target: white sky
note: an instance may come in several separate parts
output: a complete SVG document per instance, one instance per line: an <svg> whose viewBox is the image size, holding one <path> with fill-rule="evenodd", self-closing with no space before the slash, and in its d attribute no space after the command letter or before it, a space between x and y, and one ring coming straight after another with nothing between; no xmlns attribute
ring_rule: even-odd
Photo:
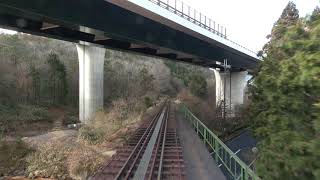
<svg viewBox="0 0 320 180"><path fill-rule="evenodd" d="M218 23L227 28L227 32L228 38L256 52L256 51L261 50L263 46L267 41L266 37L271 31L273 24L280 16L283 10L289 1L287 0L182 0L209 17ZM319 0L293 0L297 6L301 18L307 14L310 14L316 6L320 4Z"/></svg>
<svg viewBox="0 0 320 180"><path fill-rule="evenodd" d="M288 2L288 0L182 0L186 3L204 14L220 24L227 28L227 32L228 38L254 51L259 51L267 41L266 37L270 32L274 22L280 17L282 11ZM300 13L300 17L310 14L317 5L320 6L319 0L292 0L295 2ZM0 29L0 32L9 33L15 33L11 31Z"/></svg>

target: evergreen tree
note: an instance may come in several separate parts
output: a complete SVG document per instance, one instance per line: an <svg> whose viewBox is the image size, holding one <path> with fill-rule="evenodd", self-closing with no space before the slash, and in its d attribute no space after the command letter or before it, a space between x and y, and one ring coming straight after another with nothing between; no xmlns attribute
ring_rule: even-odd
<svg viewBox="0 0 320 180"><path fill-rule="evenodd" d="M250 88L252 102L250 106L251 113L250 116L253 122L253 128L259 140L259 153L256 166L257 172L263 179L274 180L284 179L297 180L313 180L320 179L320 114L320 20L313 18L308 22L304 19L298 19L297 11L294 4L290 2L273 28L270 41L268 44L268 50L259 70Z"/></svg>
<svg viewBox="0 0 320 180"><path fill-rule="evenodd" d="M269 43L266 44L263 49L263 54L265 54L269 53L269 55L275 53L270 52L268 51L277 50L277 47L275 43L282 43L280 40L283 34L286 33L286 32L290 26L295 25L299 19L299 12L296 8L296 6L293 2L289 2L283 11L280 17L274 25L272 30L271 35L268 35L267 38L270 39ZM274 47L275 49L271 48ZM270 45L272 44L273 46Z"/></svg>
<svg viewBox="0 0 320 180"><path fill-rule="evenodd" d="M296 10L296 5L291 1L290 1L285 8L282 13L277 23L278 24L284 24L289 26L294 25L295 25L299 18L299 12L297 8Z"/></svg>
<svg viewBox="0 0 320 180"><path fill-rule="evenodd" d="M68 91L66 75L66 70L65 66L60 60L58 55L54 53L50 53L47 60L50 69L49 76L50 76L49 81L49 88L51 89L51 93L52 103L55 104L61 104L65 103Z"/></svg>
<svg viewBox="0 0 320 180"><path fill-rule="evenodd" d="M206 95L207 93L207 83L205 77L201 75L197 74L193 74L190 78L190 83L189 85L191 93L197 96L202 97Z"/></svg>
<svg viewBox="0 0 320 180"><path fill-rule="evenodd" d="M40 94L41 84L40 77L40 73L38 69L36 69L34 64L31 64L29 68L29 76L31 76L32 82L32 86L34 99L35 100L33 101L38 103L40 100Z"/></svg>
<svg viewBox="0 0 320 180"><path fill-rule="evenodd" d="M320 19L320 9L318 5L314 10L311 16L310 17L310 22L314 22Z"/></svg>
<svg viewBox="0 0 320 180"><path fill-rule="evenodd" d="M140 85L144 91L145 92L147 92L153 90L154 86L154 83L153 82L155 78L154 78L152 74L151 75L146 67L144 67L140 69L139 72L140 81Z"/></svg>

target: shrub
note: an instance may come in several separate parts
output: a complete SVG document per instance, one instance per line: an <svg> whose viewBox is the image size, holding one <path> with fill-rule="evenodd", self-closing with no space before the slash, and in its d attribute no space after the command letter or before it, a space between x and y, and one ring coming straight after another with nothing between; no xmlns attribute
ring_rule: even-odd
<svg viewBox="0 0 320 180"><path fill-rule="evenodd" d="M67 168L66 163L67 153L69 149L64 147L62 144L58 143L49 143L44 145L38 150L27 157L27 164L28 162L27 172L29 173L29 177L52 177L60 179L66 179L67 177Z"/></svg>
<svg viewBox="0 0 320 180"><path fill-rule="evenodd" d="M205 77L201 75L195 74L193 74L190 78L190 82L189 86L191 93L199 97L203 97L204 96L207 94L207 83Z"/></svg>
<svg viewBox="0 0 320 180"><path fill-rule="evenodd" d="M23 171L26 165L25 158L28 154L32 152L31 148L26 147L28 146L20 140L9 142L1 141L0 139L0 177L6 175L8 175L12 173L19 172Z"/></svg>
<svg viewBox="0 0 320 180"><path fill-rule="evenodd" d="M72 124L76 124L80 122L78 117L77 117L73 115L68 115L70 114L66 115L64 119L63 120L63 124L65 125Z"/></svg>
<svg viewBox="0 0 320 180"><path fill-rule="evenodd" d="M19 111L17 115L17 120L20 121L31 121L44 120L48 119L48 110L46 108L34 106L28 105L20 105L19 107Z"/></svg>
<svg viewBox="0 0 320 180"><path fill-rule="evenodd" d="M148 108L152 106L153 104L152 99L150 97L146 96L145 98L144 96L144 104L146 108Z"/></svg>
<svg viewBox="0 0 320 180"><path fill-rule="evenodd" d="M10 131L15 132L16 127L23 125L26 125L32 122L37 121L43 120L46 121L51 121L48 114L49 114L48 110L46 108L30 105L17 105L15 108L6 106L0 105L0 136Z"/></svg>
<svg viewBox="0 0 320 180"><path fill-rule="evenodd" d="M79 133L78 138L80 141L82 140L92 145L98 144L102 142L104 138L104 131L102 129L98 128L95 128L87 125L85 126L84 126L79 129Z"/></svg>

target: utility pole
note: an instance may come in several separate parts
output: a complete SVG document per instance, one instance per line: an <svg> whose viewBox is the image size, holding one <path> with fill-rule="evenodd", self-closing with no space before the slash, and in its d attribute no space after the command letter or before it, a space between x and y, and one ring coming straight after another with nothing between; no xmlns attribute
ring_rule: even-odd
<svg viewBox="0 0 320 180"><path fill-rule="evenodd" d="M227 59L224 59L224 65L223 63L224 71L224 90L223 105L223 118L225 122L226 119L226 88L227 72Z"/></svg>
<svg viewBox="0 0 320 180"><path fill-rule="evenodd" d="M226 105L227 107L226 100L226 93L227 79L227 75L228 71L230 73L229 78L230 78L229 85L230 86L229 89L229 99L230 113L231 111L231 70L230 72L231 67L228 63L227 59L224 59L224 65L223 63L224 73L224 87L223 108L223 119L226 120Z"/></svg>

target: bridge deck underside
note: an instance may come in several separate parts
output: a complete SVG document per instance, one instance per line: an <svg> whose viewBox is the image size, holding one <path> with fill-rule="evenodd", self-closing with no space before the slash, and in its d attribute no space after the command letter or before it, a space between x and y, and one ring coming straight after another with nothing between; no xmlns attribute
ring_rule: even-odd
<svg viewBox="0 0 320 180"><path fill-rule="evenodd" d="M257 64L257 60L242 53L231 50L220 44L209 43L186 33L160 23L125 9L103 0L94 0L90 1L84 0L57 0L53 1L49 0L29 0L28 2L19 0L0 1L0 26L7 28L32 34L75 42L82 41L92 43L106 47L120 50L129 51L190 63L197 65L209 67L220 67L215 61L223 61L226 57L234 69L242 70L245 69L254 69Z"/></svg>

